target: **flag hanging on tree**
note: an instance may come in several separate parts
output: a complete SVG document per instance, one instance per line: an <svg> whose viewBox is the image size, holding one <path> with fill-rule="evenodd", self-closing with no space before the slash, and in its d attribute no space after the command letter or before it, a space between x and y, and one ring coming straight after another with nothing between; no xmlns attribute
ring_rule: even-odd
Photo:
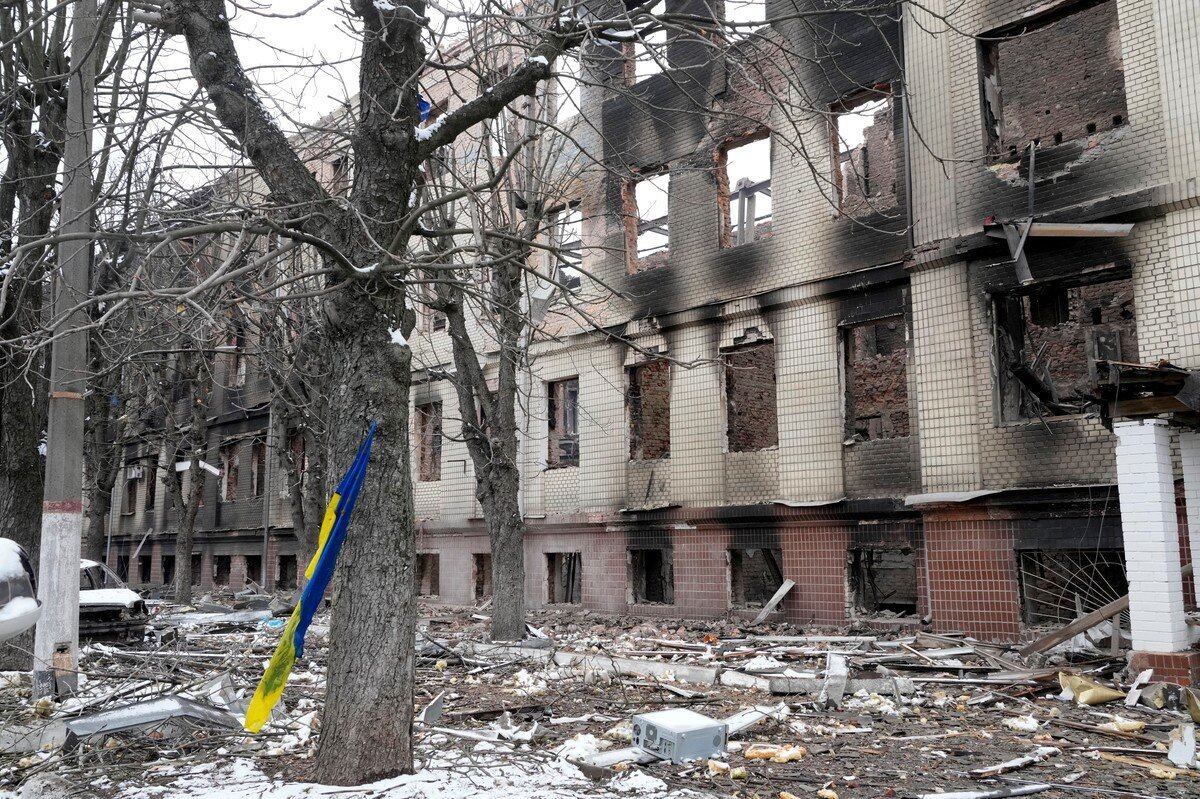
<svg viewBox="0 0 1200 799"><path fill-rule="evenodd" d="M247 731L255 733L263 727L280 698L296 659L303 656L304 637L332 576L335 565L366 470L376 426L373 422L349 469L331 498L321 525L316 551L305 572L307 582L301 597L283 630L283 634L247 709L244 726Z"/></svg>

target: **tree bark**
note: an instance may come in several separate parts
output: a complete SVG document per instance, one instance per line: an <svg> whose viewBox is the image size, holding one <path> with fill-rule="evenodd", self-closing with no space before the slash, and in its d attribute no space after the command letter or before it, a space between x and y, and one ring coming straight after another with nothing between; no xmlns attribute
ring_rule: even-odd
<svg viewBox="0 0 1200 799"><path fill-rule="evenodd" d="M526 636L525 605L525 581L523 541L525 529L519 506L520 475L514 463L491 468L485 482L483 506L490 540L493 573L490 636L494 641L520 641Z"/></svg>
<svg viewBox="0 0 1200 799"><path fill-rule="evenodd" d="M411 479L409 473L408 414L411 351L391 343L389 330L401 328L400 318L407 315L398 296L393 304L362 288L351 287L331 301L330 361L341 369L338 392L332 399L337 428L333 433L337 473L348 466L358 444L372 420L379 424L364 482L338 564L335 600L332 604L330 639L341 644L330 648L327 677L327 691L314 777L324 784L356 784L412 771L413 664L416 610L415 589L415 541Z"/></svg>

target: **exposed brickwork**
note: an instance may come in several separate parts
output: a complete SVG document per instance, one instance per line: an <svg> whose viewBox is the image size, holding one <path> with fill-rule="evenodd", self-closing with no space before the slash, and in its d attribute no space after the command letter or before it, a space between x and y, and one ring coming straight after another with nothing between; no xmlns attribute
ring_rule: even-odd
<svg viewBox="0 0 1200 799"><path fill-rule="evenodd" d="M897 316L851 326L846 330L847 388L847 436L863 440L907 437L910 433L907 363L908 351L903 317Z"/></svg>
<svg viewBox="0 0 1200 799"><path fill-rule="evenodd" d="M416 405L414 415L414 432L417 454L418 481L431 482L441 480L442 432L442 405L439 401Z"/></svg>
<svg viewBox="0 0 1200 799"><path fill-rule="evenodd" d="M670 387L671 365L669 361L657 359L632 367L629 371L628 409L630 434L630 460L653 460L670 456Z"/></svg>
<svg viewBox="0 0 1200 799"><path fill-rule="evenodd" d="M1039 139L1042 146L1083 138L1124 124L1128 118L1116 0L1110 0L1056 19L1050 24L1032 30L1020 29L1014 37L992 44L995 73L1001 97L1001 128L996 150L1001 153L1022 152L1031 140Z"/></svg>
<svg viewBox="0 0 1200 799"><path fill-rule="evenodd" d="M1146 669L1154 669L1154 680L1192 686L1200 686L1200 652L1155 653L1151 652L1134 651L1129 654L1129 672L1135 674Z"/></svg>
<svg viewBox="0 0 1200 799"><path fill-rule="evenodd" d="M926 512L924 518L925 563L934 629L943 631L964 630L987 640L1016 640L1020 634L1020 612L1017 576L1013 548L1013 528L1009 520L993 518L985 511L975 508L953 508Z"/></svg>
<svg viewBox="0 0 1200 799"><path fill-rule="evenodd" d="M759 342L724 352L728 448L730 452L754 451L776 446L779 440L777 416L775 358L774 342Z"/></svg>

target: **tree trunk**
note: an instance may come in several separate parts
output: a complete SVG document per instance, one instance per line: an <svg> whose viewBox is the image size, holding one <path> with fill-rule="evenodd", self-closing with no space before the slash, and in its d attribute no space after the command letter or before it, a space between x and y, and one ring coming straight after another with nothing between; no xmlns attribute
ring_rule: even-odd
<svg viewBox="0 0 1200 799"><path fill-rule="evenodd" d="M182 511L176 533L175 553L176 559L176 602L182 604L190 604L192 600L192 577L191 558L194 541L195 524L204 488L204 470L198 465L204 452L197 448L192 451L192 463L188 470L189 480L188 490L185 495L181 490L178 494L182 500Z"/></svg>
<svg viewBox="0 0 1200 799"><path fill-rule="evenodd" d="M523 540L525 528L519 507L520 473L513 463L491 467L487 480L487 496L483 501L491 548L493 601L491 607L490 635L493 641L521 641L525 636L525 577Z"/></svg>
<svg viewBox="0 0 1200 799"><path fill-rule="evenodd" d="M371 421L379 423L365 479L337 566L336 597L332 607L326 695L315 773L316 781L327 784L356 784L412 771L411 732L413 713L413 657L416 611L414 566L415 540L408 440L408 412L411 354L407 347L393 344L388 330L411 326L399 292L374 295L360 287L351 287L331 301L330 360L341 371L332 403L337 426L331 433L336 458L329 468L336 475L346 468ZM397 307L380 307L391 295Z"/></svg>
<svg viewBox="0 0 1200 799"><path fill-rule="evenodd" d="M26 370L15 354L0 351L0 536L14 540L24 548L32 560L36 574L40 543L44 460L39 453L39 440L45 425L44 404L37 395L45 395L45 382L35 369ZM0 643L0 671L28 671L32 666L33 630Z"/></svg>

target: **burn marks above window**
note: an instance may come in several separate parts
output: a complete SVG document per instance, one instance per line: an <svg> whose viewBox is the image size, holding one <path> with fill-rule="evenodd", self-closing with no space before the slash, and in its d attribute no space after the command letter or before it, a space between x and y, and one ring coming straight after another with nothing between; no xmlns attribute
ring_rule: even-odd
<svg viewBox="0 0 1200 799"><path fill-rule="evenodd" d="M771 236L772 204L771 186L772 166L772 143L768 135L732 146L720 152L718 162L722 216L726 222L722 246L736 246Z"/></svg>
<svg viewBox="0 0 1200 799"><path fill-rule="evenodd" d="M666 171L626 181L623 187L623 213L625 228L627 271L632 274L667 265L669 241L668 226L668 194L670 178Z"/></svg>
<svg viewBox="0 0 1200 799"><path fill-rule="evenodd" d="M1023 157L1032 141L1041 149L1103 133L1126 124L1128 117L1116 0L1087 0L981 37L981 86L984 122L991 154L998 160L1014 160Z"/></svg>
<svg viewBox="0 0 1200 799"><path fill-rule="evenodd" d="M843 327L846 383L846 436L857 441L905 437L910 435L907 369L907 338L904 316L899 315Z"/></svg>
<svg viewBox="0 0 1200 799"><path fill-rule="evenodd" d="M999 388L1000 420L1007 421L1081 413L1093 406L1097 360L1137 362L1138 348L1132 279L1126 278L1076 285L1061 282L1042 285L1029 292L996 295L994 311Z"/></svg>
<svg viewBox="0 0 1200 799"><path fill-rule="evenodd" d="M831 127L832 180L838 210L845 215L859 218L874 214L895 215L897 211L897 152L893 112L893 98L886 83L878 87L854 95L831 106Z"/></svg>

